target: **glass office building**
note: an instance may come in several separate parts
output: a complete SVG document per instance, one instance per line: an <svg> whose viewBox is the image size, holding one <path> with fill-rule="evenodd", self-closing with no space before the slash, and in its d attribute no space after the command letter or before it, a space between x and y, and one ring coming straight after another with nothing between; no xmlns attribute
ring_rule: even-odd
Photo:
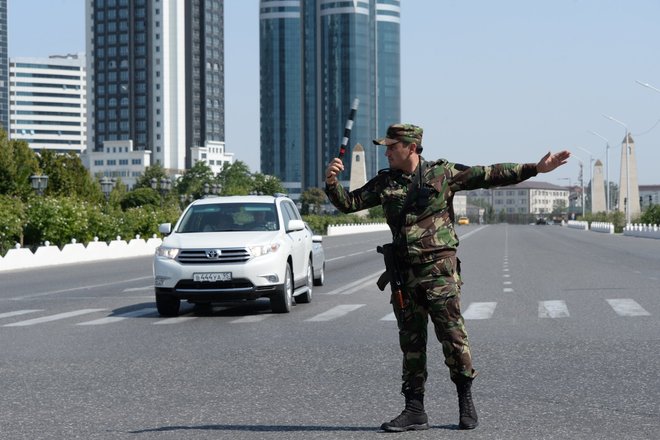
<svg viewBox="0 0 660 440"><path fill-rule="evenodd" d="M353 99L358 98L360 103L350 140L351 147L358 143L365 145L367 176L372 177L383 164L382 151L372 147L371 140L383 134L388 125L400 120L400 0L375 0L341 1L315 0L282 2L269 0L260 0L261 172L279 177L294 197L308 187L323 186L325 165L337 154ZM350 163L346 161L345 179L350 175Z"/></svg>

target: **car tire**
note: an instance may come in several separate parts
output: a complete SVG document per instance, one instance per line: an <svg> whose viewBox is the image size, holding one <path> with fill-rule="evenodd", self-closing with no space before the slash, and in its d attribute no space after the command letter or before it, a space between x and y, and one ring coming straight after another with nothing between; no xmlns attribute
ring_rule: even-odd
<svg viewBox="0 0 660 440"><path fill-rule="evenodd" d="M313 285L314 285L313 272L312 260L310 259L308 265L306 281L307 291L295 297L297 303L309 303L312 301Z"/></svg>
<svg viewBox="0 0 660 440"><path fill-rule="evenodd" d="M156 300L156 304L158 312L161 316L168 317L175 317L179 315L180 299L176 298L172 295L160 293L155 293Z"/></svg>
<svg viewBox="0 0 660 440"><path fill-rule="evenodd" d="M315 286L320 286L324 285L325 275L325 262L324 262L321 268L321 270L318 277L314 278L314 280L313 282Z"/></svg>
<svg viewBox="0 0 660 440"><path fill-rule="evenodd" d="M270 298L271 310L275 313L290 313L293 303L293 281L291 267L287 262L285 270L285 278L281 290L277 291L274 296Z"/></svg>

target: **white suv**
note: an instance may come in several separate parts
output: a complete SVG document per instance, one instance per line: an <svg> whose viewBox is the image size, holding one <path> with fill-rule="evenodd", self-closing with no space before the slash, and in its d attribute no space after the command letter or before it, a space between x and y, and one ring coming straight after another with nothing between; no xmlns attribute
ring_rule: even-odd
<svg viewBox="0 0 660 440"><path fill-rule="evenodd" d="M312 235L305 225L294 203L287 196L255 196L212 197L196 200L187 207L173 229L170 223L160 224L159 231L166 235L161 246L157 248L154 259L155 298L158 311L162 316L178 316L181 299L197 304L208 304L227 301L246 300L269 297L273 312L286 313L290 311L294 300L298 303L309 303L312 298L312 287L316 280L312 260Z"/></svg>

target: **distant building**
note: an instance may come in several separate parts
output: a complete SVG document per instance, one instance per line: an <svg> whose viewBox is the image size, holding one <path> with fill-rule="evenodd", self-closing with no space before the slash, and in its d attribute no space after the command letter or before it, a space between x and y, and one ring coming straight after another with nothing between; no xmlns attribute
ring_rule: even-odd
<svg viewBox="0 0 660 440"><path fill-rule="evenodd" d="M86 65L84 53L75 55L54 55L47 58L35 58L19 57L11 58L9 64L10 86L10 113L9 132L10 138L24 140L37 152L52 150L62 153L72 152L79 154L86 148L87 125L86 118Z"/></svg>
<svg viewBox="0 0 660 440"><path fill-rule="evenodd" d="M131 151L150 151L150 164L158 163L171 175L180 175L198 161L205 161L217 173L224 162L233 162L233 156L225 154L224 139L224 43L223 0L87 0L85 12L87 35L89 100L88 119L90 123L88 159L93 163L107 163L116 159L105 155L116 148L119 140L125 147L132 145Z"/></svg>
<svg viewBox="0 0 660 440"><path fill-rule="evenodd" d="M5 131L9 132L9 84L8 61L8 38L7 15L7 0L0 0L0 125Z"/></svg>
<svg viewBox="0 0 660 440"><path fill-rule="evenodd" d="M308 187L323 186L325 165L337 154L354 97L360 101L348 148L359 143L365 146L366 175L368 179L374 176L379 168L387 167L382 150L372 145L372 139L383 135L388 125L400 121L400 0L331 1L323 0L296 0L283 2L278 0L261 0L259 4L260 60L261 172L278 177L294 198ZM350 163L345 163L346 169L340 178L347 186L350 173Z"/></svg>
<svg viewBox="0 0 660 440"><path fill-rule="evenodd" d="M528 180L517 184L492 189L492 205L495 213L503 212L506 214L524 214L547 215L558 209L562 208L562 213L569 205L569 189L545 182L530 181Z"/></svg>

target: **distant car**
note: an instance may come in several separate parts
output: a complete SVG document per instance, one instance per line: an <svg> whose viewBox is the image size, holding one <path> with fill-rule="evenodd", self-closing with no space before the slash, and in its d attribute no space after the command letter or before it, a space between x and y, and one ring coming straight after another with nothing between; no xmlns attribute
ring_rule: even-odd
<svg viewBox="0 0 660 440"><path fill-rule="evenodd" d="M313 277L313 284L317 286L321 286L324 284L325 276L325 256L322 244L322 236L313 234L313 232L307 223L304 224L306 228L312 236L312 255Z"/></svg>
<svg viewBox="0 0 660 440"><path fill-rule="evenodd" d="M548 223L548 221L544 218L539 218L536 220L536 224L539 225L547 225Z"/></svg>
<svg viewBox="0 0 660 440"><path fill-rule="evenodd" d="M469 218L465 216L460 216L458 219L457 223L460 225L467 225L471 222L469 222Z"/></svg>
<svg viewBox="0 0 660 440"><path fill-rule="evenodd" d="M274 196L236 196L207 198L196 200L188 206L174 227L169 223L161 224L158 231L166 235L161 246L156 249L153 265L157 311L163 316L178 316L181 299L199 305L241 300L252 300L263 297L269 298L272 311L278 313L290 312L295 297L295 303L309 303L312 298L312 286L324 281L324 263L322 248L313 252L314 247L320 248L320 237L314 242L312 231L305 225L292 199L278 194Z"/></svg>

